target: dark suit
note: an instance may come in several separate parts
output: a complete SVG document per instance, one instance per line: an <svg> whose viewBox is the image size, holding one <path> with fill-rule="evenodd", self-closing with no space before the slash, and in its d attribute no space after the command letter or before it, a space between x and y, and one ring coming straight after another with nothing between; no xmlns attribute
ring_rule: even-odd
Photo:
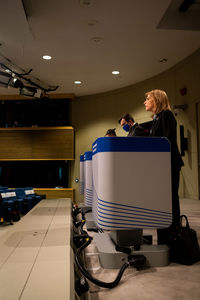
<svg viewBox="0 0 200 300"><path fill-rule="evenodd" d="M145 136L146 134L143 127L141 126L137 123L136 123L131 127L130 128L129 132L127 136L129 137L140 136Z"/></svg>
<svg viewBox="0 0 200 300"><path fill-rule="evenodd" d="M170 110L164 110L166 111L162 111L154 117L152 125L150 132L150 136L156 136L165 137L170 141L171 147L171 165L172 187L172 207L173 221L173 225L174 225L178 224L180 217L180 208L178 192L179 185L180 171L181 168L184 164L178 149L177 142L177 133L176 131L177 127L177 123L175 118L173 114Z"/></svg>

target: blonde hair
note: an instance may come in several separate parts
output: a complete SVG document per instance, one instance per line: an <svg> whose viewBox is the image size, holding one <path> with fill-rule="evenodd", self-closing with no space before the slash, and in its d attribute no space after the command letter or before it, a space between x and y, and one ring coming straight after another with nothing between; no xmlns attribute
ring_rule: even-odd
<svg viewBox="0 0 200 300"><path fill-rule="evenodd" d="M155 102L156 109L155 110L155 114L157 114L164 110L171 110L171 109L168 97L165 91L156 89L145 93L146 98L148 95L152 96Z"/></svg>

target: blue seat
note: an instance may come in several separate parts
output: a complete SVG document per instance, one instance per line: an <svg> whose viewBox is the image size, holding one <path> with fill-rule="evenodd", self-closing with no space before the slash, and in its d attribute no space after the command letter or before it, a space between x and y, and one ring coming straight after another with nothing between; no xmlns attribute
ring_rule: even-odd
<svg viewBox="0 0 200 300"><path fill-rule="evenodd" d="M46 195L40 195L36 194L33 188L34 187L25 187L24 189L26 196L28 196L34 199L35 197L36 204L41 201L41 200L46 198Z"/></svg>
<svg viewBox="0 0 200 300"><path fill-rule="evenodd" d="M7 188L9 187L2 186L0 186L0 189L1 191L9 189Z"/></svg>
<svg viewBox="0 0 200 300"><path fill-rule="evenodd" d="M17 199L16 195L15 190L5 188L1 188L0 191L0 219L1 223L9 222L11 225L13 221L19 221L20 219L20 215L21 211L19 211L23 209L23 200L21 199Z"/></svg>
<svg viewBox="0 0 200 300"><path fill-rule="evenodd" d="M36 205L43 199L47 197L44 195L37 195L32 187L26 187L24 188L17 188L15 189L17 197L20 198L24 199L24 208L26 214L29 210L30 210Z"/></svg>
<svg viewBox="0 0 200 300"><path fill-rule="evenodd" d="M31 197L25 193L25 188L17 188L15 189L17 197L23 199L24 202L23 213L24 214L28 213L33 207L37 204L34 198L32 197Z"/></svg>

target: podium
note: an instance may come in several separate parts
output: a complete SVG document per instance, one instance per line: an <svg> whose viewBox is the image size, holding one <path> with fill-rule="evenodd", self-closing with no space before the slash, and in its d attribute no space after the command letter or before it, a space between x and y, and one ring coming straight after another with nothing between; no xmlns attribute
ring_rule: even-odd
<svg viewBox="0 0 200 300"><path fill-rule="evenodd" d="M165 245L142 245L140 242L140 233L144 229L151 229L166 228L170 226L172 222L171 176L171 162L170 143L166 138L152 137L105 137L99 138L93 143L92 159L93 179L93 199L92 208L94 221L98 227L104 230L104 233L95 235L94 239L98 248L101 262L103 267L107 268L120 267L122 263L121 259L122 255L119 251L120 261L116 262L118 254L115 249L116 243L120 246L128 246L132 247L132 253L145 254L151 266L162 266L168 264L168 247ZM140 249L137 251L134 247L134 238L135 232L137 242ZM112 264L111 256L115 257ZM149 258L147 252L150 252Z"/></svg>
<svg viewBox="0 0 200 300"><path fill-rule="evenodd" d="M84 155L80 155L80 174L79 187L80 195L84 195L84 184L85 186L84 177Z"/></svg>

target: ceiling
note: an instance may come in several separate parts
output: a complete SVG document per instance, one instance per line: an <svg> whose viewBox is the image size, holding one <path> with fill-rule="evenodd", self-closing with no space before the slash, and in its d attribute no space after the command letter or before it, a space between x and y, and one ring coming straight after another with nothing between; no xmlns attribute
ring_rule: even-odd
<svg viewBox="0 0 200 300"><path fill-rule="evenodd" d="M73 93L78 96L89 95L109 91L139 82L167 70L200 48L200 2L192 4L185 13L178 10L184 0L59 0L13 0L11 1L0 1L0 62L19 73L32 69L28 78L46 88L52 88L59 86L55 93ZM18 94L18 89L10 88L0 88L0 94ZM41 57L46 54L51 55L52 59L47 61ZM112 75L112 70L120 70L120 75ZM83 83L79 85L73 84L75 80L79 80Z"/></svg>

